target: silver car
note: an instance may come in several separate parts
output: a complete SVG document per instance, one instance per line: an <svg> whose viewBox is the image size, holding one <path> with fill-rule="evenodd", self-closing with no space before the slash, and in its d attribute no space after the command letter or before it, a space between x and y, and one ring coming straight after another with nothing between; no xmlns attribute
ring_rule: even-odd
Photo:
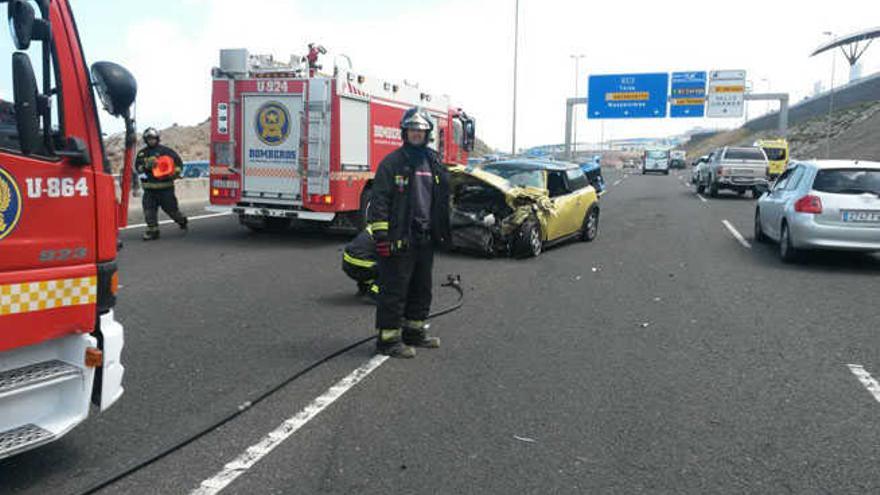
<svg viewBox="0 0 880 495"><path fill-rule="evenodd" d="M755 215L755 240L760 241L772 240L779 243L779 253L782 260L788 262L796 260L802 249L818 249L873 252L880 251L880 162L829 160L823 161L794 162L778 179L769 191L761 196L757 203Z"/></svg>

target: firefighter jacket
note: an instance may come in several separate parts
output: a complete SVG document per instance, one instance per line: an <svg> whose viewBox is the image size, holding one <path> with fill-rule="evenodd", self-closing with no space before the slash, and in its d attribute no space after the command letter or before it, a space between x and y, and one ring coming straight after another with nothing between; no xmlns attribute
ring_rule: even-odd
<svg viewBox="0 0 880 495"><path fill-rule="evenodd" d="M414 160L420 160L419 152L407 146L403 146L386 156L378 167L372 187L370 206L368 210L368 225L375 237L384 233L394 247L404 247L412 242L412 202L410 185L414 183ZM451 242L449 192L449 174L433 150L425 149L426 155L434 179L431 200L431 238L435 245L447 246Z"/></svg>
<svg viewBox="0 0 880 495"><path fill-rule="evenodd" d="M174 180L181 176L183 163L180 157L175 151L168 147L160 144L154 147L144 147L137 154L135 162L135 169L139 176L144 189L166 189L174 187ZM156 160L162 155L169 156L173 159L175 170L172 175L159 179L153 176L153 170Z"/></svg>

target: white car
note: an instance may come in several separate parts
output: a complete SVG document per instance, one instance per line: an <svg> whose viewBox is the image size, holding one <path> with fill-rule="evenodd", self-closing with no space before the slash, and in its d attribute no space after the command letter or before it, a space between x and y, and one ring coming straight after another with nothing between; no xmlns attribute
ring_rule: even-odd
<svg viewBox="0 0 880 495"><path fill-rule="evenodd" d="M795 162L779 177L770 190L761 196L757 203L755 215L755 240L760 241L772 240L779 243L779 253L782 260L788 262L795 261L802 250L813 249L875 252L880 250L880 162L829 160L817 161Z"/></svg>

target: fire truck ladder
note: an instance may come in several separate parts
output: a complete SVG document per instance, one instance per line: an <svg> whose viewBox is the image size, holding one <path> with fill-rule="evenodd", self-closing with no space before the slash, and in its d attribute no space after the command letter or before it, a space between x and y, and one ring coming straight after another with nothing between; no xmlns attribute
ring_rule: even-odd
<svg viewBox="0 0 880 495"><path fill-rule="evenodd" d="M308 122L308 150L307 191L309 195L325 195L330 193L330 110L331 96L329 79L312 79L309 83Z"/></svg>

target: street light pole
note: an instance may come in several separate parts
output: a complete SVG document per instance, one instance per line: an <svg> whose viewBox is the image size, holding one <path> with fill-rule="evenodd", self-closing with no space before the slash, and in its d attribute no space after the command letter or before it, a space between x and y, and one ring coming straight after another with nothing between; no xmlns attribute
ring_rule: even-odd
<svg viewBox="0 0 880 495"><path fill-rule="evenodd" d="M511 152L514 156L516 153L516 128L517 106L517 83L518 49L518 28L519 6L519 0L515 0L515 22L514 45L514 58L513 81L513 98L512 121L512 145Z"/></svg>
<svg viewBox="0 0 880 495"><path fill-rule="evenodd" d="M575 89L575 98L579 97L579 89L578 85L579 73L579 60L586 56L582 54L577 55L570 55L570 58L574 59L575 63L575 77L574 81ZM576 154L577 152L577 128L578 124L577 113L576 111L573 120L573 153Z"/></svg>
<svg viewBox="0 0 880 495"><path fill-rule="evenodd" d="M834 99L834 88L835 68L836 62L835 51L831 50L832 63L829 99L829 105L827 118L826 141L826 159L831 159L831 145L832 123L832 118ZM826 31L822 33L834 39L834 34L830 31Z"/></svg>

